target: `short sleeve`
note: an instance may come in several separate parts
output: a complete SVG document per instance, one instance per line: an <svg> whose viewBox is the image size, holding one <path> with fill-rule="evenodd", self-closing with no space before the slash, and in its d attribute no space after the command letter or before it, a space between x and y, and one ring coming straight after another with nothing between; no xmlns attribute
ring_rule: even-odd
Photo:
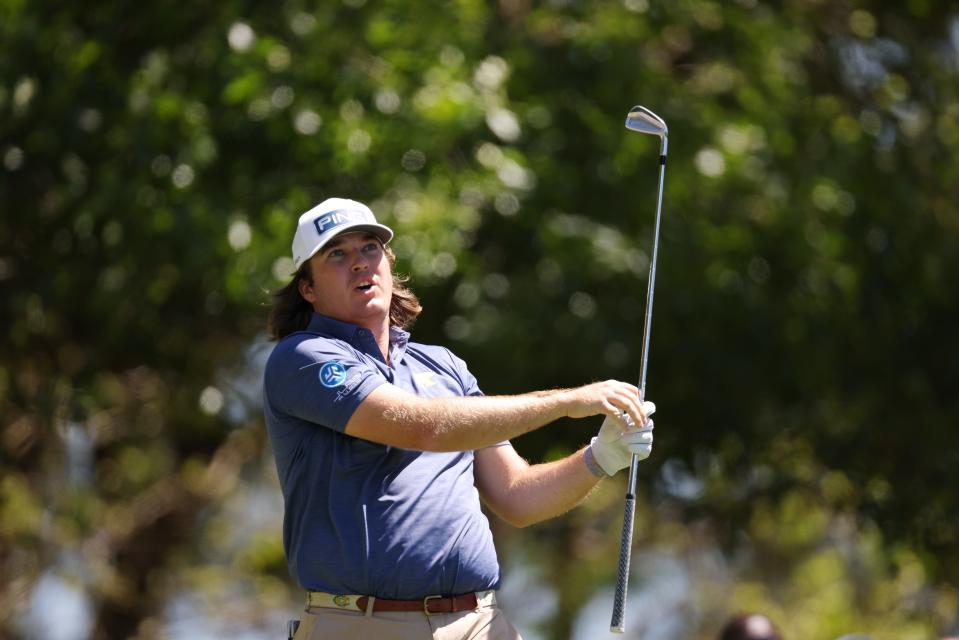
<svg viewBox="0 0 959 640"><path fill-rule="evenodd" d="M447 349L445 349L450 358L455 375L462 387L464 396L477 396L484 395L478 385L476 378L469 370L465 362L460 358Z"/></svg>
<svg viewBox="0 0 959 640"><path fill-rule="evenodd" d="M343 432L354 411L373 390L387 381L381 372L350 347L341 341L322 338L314 338L279 345L269 359L265 372L264 383L266 396L275 411Z"/></svg>

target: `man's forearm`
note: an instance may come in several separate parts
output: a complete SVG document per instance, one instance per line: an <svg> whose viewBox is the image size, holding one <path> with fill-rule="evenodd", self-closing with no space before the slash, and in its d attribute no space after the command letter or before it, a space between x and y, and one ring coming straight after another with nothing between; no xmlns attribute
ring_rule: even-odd
<svg viewBox="0 0 959 640"><path fill-rule="evenodd" d="M414 398L407 402L388 407L383 412L383 419L395 430L408 433L421 440L417 449L439 451L479 449L526 433L567 415L561 395L565 389L512 396L482 396L435 398Z"/></svg>
<svg viewBox="0 0 959 640"><path fill-rule="evenodd" d="M475 458L475 475L477 486L486 505L501 518L514 526L523 527L561 515L581 503L601 480L589 470L584 460L584 448L563 459L541 464L530 465L518 455L512 447L495 447L478 451Z"/></svg>
<svg viewBox="0 0 959 640"><path fill-rule="evenodd" d="M634 420L644 422L636 386L610 380L572 389L563 389L510 396L484 396L423 398L402 390L388 383L375 388L356 409L346 426L345 434L391 446L428 451L458 451L478 449L522 435L562 417L580 418L598 414L619 415L625 409Z"/></svg>
<svg viewBox="0 0 959 640"><path fill-rule="evenodd" d="M580 504L601 480L588 470L583 459L584 450L582 449L572 455L560 460L530 466L526 474L516 482L516 499L522 501L524 508L523 525L534 524L563 514Z"/></svg>

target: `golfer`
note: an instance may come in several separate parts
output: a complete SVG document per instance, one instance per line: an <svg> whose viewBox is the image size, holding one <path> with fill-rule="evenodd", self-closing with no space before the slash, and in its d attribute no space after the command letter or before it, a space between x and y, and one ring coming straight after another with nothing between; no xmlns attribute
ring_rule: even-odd
<svg viewBox="0 0 959 640"><path fill-rule="evenodd" d="M265 368L264 412L285 503L283 535L289 570L308 595L295 638L454 639L512 639L521 638L496 604L500 573L489 524L480 503L507 522L522 527L559 515L581 502L599 480L629 466L632 454L647 458L652 447L652 403L642 402L636 385L610 380L580 387L507 396L484 396L464 362L444 347L414 343L406 329L422 310L418 300L393 271L392 230L378 222L366 204L332 197L300 216L292 244L295 273L290 283L275 293L268 324L271 338L278 341ZM508 441L563 417L583 418L605 415L599 434L588 445L565 459L530 466Z"/></svg>

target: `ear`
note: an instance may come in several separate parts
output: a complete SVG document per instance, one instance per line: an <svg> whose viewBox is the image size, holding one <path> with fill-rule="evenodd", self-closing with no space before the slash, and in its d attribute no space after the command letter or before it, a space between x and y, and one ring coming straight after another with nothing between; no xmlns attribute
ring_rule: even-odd
<svg viewBox="0 0 959 640"><path fill-rule="evenodd" d="M315 303L317 297L314 291L312 284L304 278L299 278L297 286L300 294L308 303Z"/></svg>

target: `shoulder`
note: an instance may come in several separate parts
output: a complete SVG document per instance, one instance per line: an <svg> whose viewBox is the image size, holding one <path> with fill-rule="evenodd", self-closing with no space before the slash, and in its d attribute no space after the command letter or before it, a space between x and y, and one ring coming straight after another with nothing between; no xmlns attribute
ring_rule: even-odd
<svg viewBox="0 0 959 640"><path fill-rule="evenodd" d="M455 380L463 395L478 395L482 393L479 389L475 379L466 362L446 347L435 345L429 345L410 342L406 353L411 355L424 366L449 378Z"/></svg>
<svg viewBox="0 0 959 640"><path fill-rule="evenodd" d="M266 368L267 374L281 370L298 369L303 367L322 363L340 357L351 357L355 355L355 350L345 341L315 333L302 331L291 334L283 338L276 344L267 361Z"/></svg>
<svg viewBox="0 0 959 640"><path fill-rule="evenodd" d="M464 360L459 357L446 347L438 345L432 345L414 342L411 341L407 348L408 352L412 352L419 356L433 361L451 366L457 369L466 369L467 366Z"/></svg>

